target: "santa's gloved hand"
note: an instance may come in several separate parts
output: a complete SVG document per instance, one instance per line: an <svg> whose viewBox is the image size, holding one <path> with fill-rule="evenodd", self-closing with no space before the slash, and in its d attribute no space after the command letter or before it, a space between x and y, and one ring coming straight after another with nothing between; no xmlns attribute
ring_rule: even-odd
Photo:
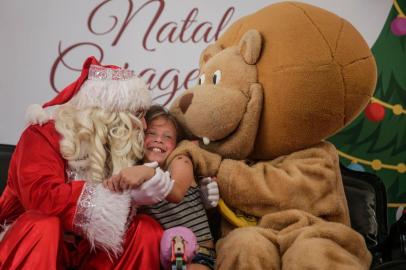
<svg viewBox="0 0 406 270"><path fill-rule="evenodd" d="M142 184L138 189L134 189L130 192L132 199L133 203L137 205L150 205L155 204L165 199L172 189L175 182L171 178L169 172L163 172L160 168L156 168L155 173L153 177Z"/></svg>
<svg viewBox="0 0 406 270"><path fill-rule="evenodd" d="M216 207L218 203L220 197L219 196L219 191L217 182L215 181L210 177L206 177L202 179L201 178L200 185L201 197L204 205L206 209L208 209Z"/></svg>
<svg viewBox="0 0 406 270"><path fill-rule="evenodd" d="M158 162L156 161L151 162L142 164L143 165L154 169L158 168Z"/></svg>

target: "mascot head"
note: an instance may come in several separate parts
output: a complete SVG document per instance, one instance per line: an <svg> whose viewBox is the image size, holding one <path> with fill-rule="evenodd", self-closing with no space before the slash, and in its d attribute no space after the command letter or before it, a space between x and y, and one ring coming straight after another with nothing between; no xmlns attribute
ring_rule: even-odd
<svg viewBox="0 0 406 270"><path fill-rule="evenodd" d="M201 147L227 158L240 159L248 158L269 159L309 147L332 135L343 128L358 115L370 99L376 84L376 65L370 49L358 31L347 21L325 10L304 3L284 2L266 7L235 22L215 43L208 46L201 54L199 84L195 87L187 90L172 103L171 110L190 138L199 138Z"/></svg>

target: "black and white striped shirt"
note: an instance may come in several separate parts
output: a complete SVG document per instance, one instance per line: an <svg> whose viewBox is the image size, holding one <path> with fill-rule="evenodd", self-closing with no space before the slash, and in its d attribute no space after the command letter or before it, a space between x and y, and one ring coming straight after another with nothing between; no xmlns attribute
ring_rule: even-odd
<svg viewBox="0 0 406 270"><path fill-rule="evenodd" d="M212 239L207 216L200 196L199 187L190 187L185 195L184 199L179 203L171 203L167 201L163 201L157 204L150 206L144 206L140 211L153 217L161 224L164 229L168 229L177 226L183 226L192 230L196 235L198 243L204 242Z"/></svg>

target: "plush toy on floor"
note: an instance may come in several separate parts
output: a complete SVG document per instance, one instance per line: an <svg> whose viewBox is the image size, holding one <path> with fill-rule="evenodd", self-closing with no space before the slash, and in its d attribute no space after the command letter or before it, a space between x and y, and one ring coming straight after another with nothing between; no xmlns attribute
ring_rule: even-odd
<svg viewBox="0 0 406 270"><path fill-rule="evenodd" d="M168 270L172 269L175 270L182 270L186 269L186 264L191 263L192 259L193 259L197 252L198 246L196 237L192 230L186 227L177 226L169 229L165 230L163 235L161 239L160 250L160 258L163 269Z"/></svg>
<svg viewBox="0 0 406 270"><path fill-rule="evenodd" d="M337 152L333 145L323 140L344 127L358 115L370 99L376 84L376 67L374 59L368 46L356 29L347 21L325 10L304 3L284 2L266 7L235 22L216 42L205 49L200 58L200 76L199 85L184 92L171 106L172 112L191 139L201 139L200 147L187 141L183 142L168 161L178 154L189 154L199 175L216 175L223 203L220 208L224 215L222 226L222 237L217 244L217 269L368 269L371 262L371 256L361 235L350 228L349 214L341 177Z"/></svg>

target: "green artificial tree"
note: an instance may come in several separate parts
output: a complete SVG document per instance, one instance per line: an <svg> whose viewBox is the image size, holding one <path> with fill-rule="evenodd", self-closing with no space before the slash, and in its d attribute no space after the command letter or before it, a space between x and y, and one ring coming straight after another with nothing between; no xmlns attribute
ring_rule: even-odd
<svg viewBox="0 0 406 270"><path fill-rule="evenodd" d="M386 187L388 199L388 219L389 225L396 221L396 213L401 214L406 207L406 109L406 17L402 10L406 10L406 1L395 1L382 30L372 49L377 64L378 74L377 86L373 98L362 114L351 124L342 131L329 139L339 149L340 161L351 169L375 173L382 179Z"/></svg>

